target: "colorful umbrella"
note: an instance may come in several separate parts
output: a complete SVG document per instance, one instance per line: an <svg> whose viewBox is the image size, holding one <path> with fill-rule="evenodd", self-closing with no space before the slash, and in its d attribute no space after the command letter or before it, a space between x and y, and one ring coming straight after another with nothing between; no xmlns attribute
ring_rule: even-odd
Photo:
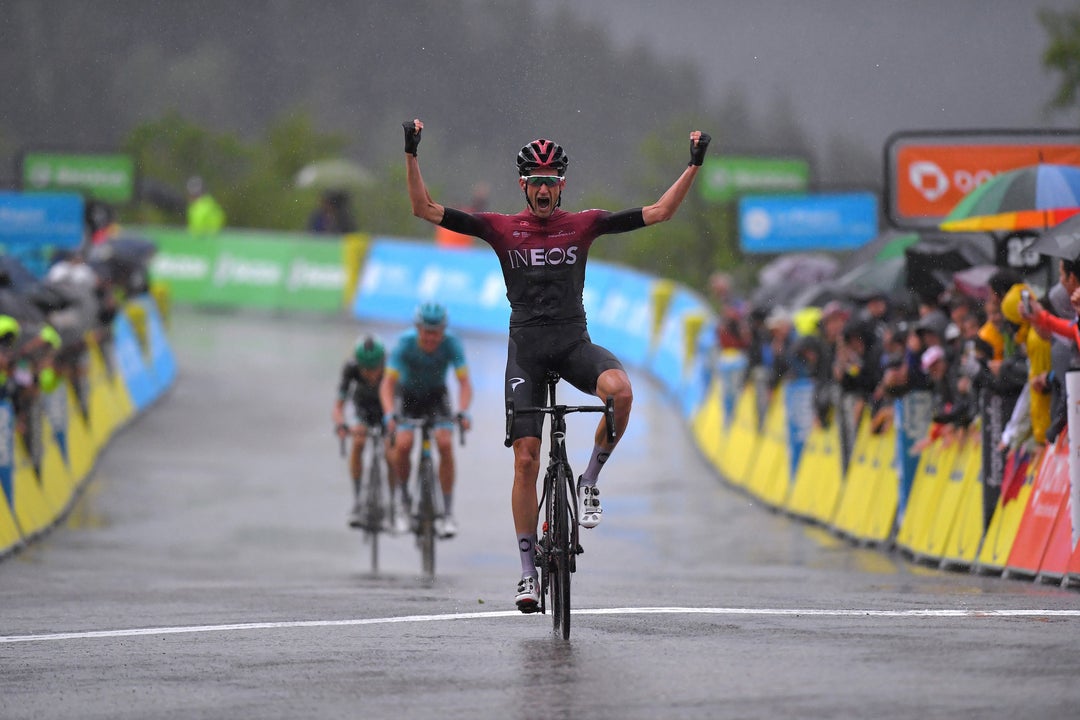
<svg viewBox="0 0 1080 720"><path fill-rule="evenodd" d="M997 175L973 190L944 219L940 227L947 231L1010 231L1050 228L1080 211L1080 167L1044 163L1026 167Z"/></svg>

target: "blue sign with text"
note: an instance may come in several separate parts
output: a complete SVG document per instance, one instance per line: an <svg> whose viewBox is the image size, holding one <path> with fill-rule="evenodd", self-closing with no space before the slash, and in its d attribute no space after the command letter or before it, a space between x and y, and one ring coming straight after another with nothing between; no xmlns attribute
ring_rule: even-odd
<svg viewBox="0 0 1080 720"><path fill-rule="evenodd" d="M53 252L59 248L76 248L82 243L84 230L84 204L81 195L70 193L36 193L0 192L0 250L16 257L37 277L43 277L48 267Z"/></svg>
<svg viewBox="0 0 1080 720"><path fill-rule="evenodd" d="M861 193L805 195L799 196L750 196L742 198L739 203L740 242L743 251L750 253L777 253L795 251L828 250L839 251L857 249L878 235L878 201L876 195L866 192Z"/></svg>

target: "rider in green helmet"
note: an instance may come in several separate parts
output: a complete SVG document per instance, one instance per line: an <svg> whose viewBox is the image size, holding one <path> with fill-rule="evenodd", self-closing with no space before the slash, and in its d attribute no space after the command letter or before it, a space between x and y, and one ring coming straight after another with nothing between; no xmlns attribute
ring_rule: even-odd
<svg viewBox="0 0 1080 720"><path fill-rule="evenodd" d="M351 434L352 440L349 461L349 469L354 491L354 505L347 522L351 527L360 528L363 518L360 496L363 452L369 428L382 425L382 410L379 399L378 389L383 377L386 355L385 348L379 340L369 334L356 340L352 353L343 366L340 377L337 398L332 411L332 419L338 436L343 439Z"/></svg>

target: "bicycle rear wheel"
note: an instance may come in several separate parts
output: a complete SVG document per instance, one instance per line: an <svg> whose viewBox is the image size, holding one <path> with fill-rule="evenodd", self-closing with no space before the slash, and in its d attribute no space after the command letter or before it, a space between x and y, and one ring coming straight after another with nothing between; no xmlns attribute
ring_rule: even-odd
<svg viewBox="0 0 1080 720"><path fill-rule="evenodd" d="M561 465L556 469L553 485L553 494L549 500L551 509L552 522L551 527L554 566L551 575L551 597L553 608L553 629L557 634L561 632L563 639L569 639L571 623L571 566L574 550L571 546L571 518L567 492L570 480L565 466Z"/></svg>
<svg viewBox="0 0 1080 720"><path fill-rule="evenodd" d="M418 535L417 540L421 551L422 569L427 578L433 578L435 574L435 524L436 508L434 492L436 486L433 463L430 457L426 457L421 460L418 474L420 489Z"/></svg>

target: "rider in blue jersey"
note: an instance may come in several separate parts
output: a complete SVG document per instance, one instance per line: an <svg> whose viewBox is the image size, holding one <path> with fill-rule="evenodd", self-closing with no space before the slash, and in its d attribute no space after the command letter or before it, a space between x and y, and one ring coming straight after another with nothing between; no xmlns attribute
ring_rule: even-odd
<svg viewBox="0 0 1080 720"><path fill-rule="evenodd" d="M399 425L394 418L395 413L404 418L421 418L429 416L451 417L450 398L445 378L448 368L453 367L459 384L458 407L462 429L467 430L470 424L468 411L472 398L472 388L461 341L446 329L448 317L445 308L436 303L426 303L418 306L415 317L415 328L402 335L390 355L387 368L380 388L380 399L388 429L395 439L389 450L388 459L395 478L395 522L407 516L405 486L411 470L410 464L414 435L413 427L404 423ZM434 439L439 456L439 480L443 495L443 514L437 521L437 533L447 539L456 535L457 526L452 514L453 487L455 478L452 423L442 423L435 428Z"/></svg>

